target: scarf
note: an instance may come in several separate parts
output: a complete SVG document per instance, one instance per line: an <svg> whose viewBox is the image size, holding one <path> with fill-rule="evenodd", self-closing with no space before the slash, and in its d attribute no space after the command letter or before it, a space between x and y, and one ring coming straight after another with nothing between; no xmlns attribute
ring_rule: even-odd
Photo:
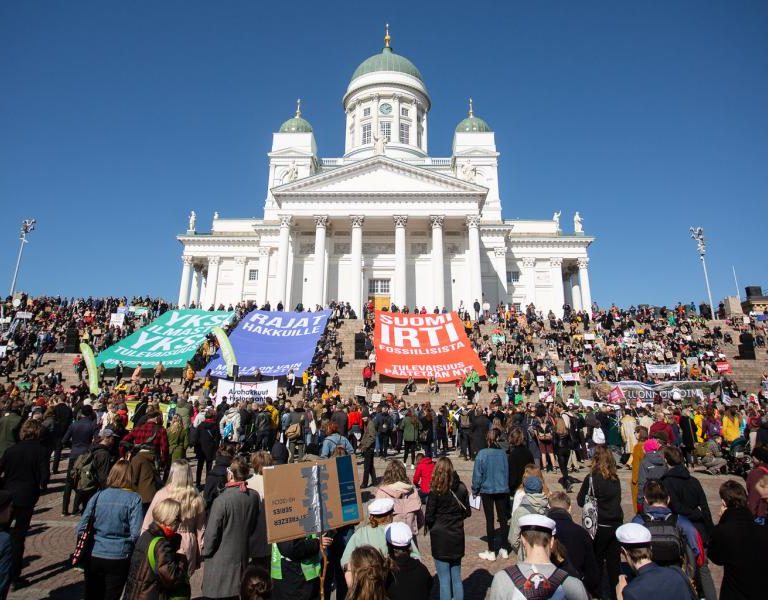
<svg viewBox="0 0 768 600"><path fill-rule="evenodd" d="M237 487L241 493L247 493L248 487L245 481L232 481L225 484L225 488L232 488Z"/></svg>

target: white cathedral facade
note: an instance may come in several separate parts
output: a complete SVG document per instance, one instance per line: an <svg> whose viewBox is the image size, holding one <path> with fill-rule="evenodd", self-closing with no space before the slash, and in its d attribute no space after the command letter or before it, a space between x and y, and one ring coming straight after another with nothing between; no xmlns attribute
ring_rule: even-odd
<svg viewBox="0 0 768 600"><path fill-rule="evenodd" d="M578 212L573 216L573 232L561 231L559 211L549 220L503 220L495 135L487 123L473 114L471 100L469 114L456 128L450 157L432 157L428 151L428 125L431 100L420 72L408 59L393 52L388 33L382 52L363 61L354 73L342 101L346 119L344 156L333 158L320 158L311 124L301 116L300 109L273 135L263 219L222 218L215 212L210 232L198 232L194 211L187 232L177 237L183 246L179 306L231 306L243 300L274 307L281 301L288 311L299 303L311 309L334 300L349 301L359 316L364 302L422 309L471 307L475 300L508 303L561 315L565 302L578 310L591 307L587 249L594 239L584 234Z"/></svg>

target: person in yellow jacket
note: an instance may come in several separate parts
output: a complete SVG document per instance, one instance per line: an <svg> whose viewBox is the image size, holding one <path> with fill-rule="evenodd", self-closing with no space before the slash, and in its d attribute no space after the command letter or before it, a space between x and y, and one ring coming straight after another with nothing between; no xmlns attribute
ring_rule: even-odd
<svg viewBox="0 0 768 600"><path fill-rule="evenodd" d="M724 441L730 445L735 440L741 436L740 423L740 419L736 409L729 406L722 418L722 424L721 433Z"/></svg>
<svg viewBox="0 0 768 600"><path fill-rule="evenodd" d="M696 426L696 434L697 442L700 443L704 442L703 431L703 426L704 416L702 411L700 407L697 407L693 419Z"/></svg>

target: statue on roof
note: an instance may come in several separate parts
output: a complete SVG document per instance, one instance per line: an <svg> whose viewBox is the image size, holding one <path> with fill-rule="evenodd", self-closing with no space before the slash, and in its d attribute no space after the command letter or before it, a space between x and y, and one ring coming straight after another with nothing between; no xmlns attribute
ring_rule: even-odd
<svg viewBox="0 0 768 600"><path fill-rule="evenodd" d="M561 211L558 211L553 214L552 220L556 223L556 228L559 232L560 228L560 223Z"/></svg>
<svg viewBox="0 0 768 600"><path fill-rule="evenodd" d="M577 211L574 216L574 232L577 233L583 233L582 219L580 216L579 212Z"/></svg>
<svg viewBox="0 0 768 600"><path fill-rule="evenodd" d="M189 216L188 225L188 231L195 231L196 229L196 214L194 210L192 210Z"/></svg>

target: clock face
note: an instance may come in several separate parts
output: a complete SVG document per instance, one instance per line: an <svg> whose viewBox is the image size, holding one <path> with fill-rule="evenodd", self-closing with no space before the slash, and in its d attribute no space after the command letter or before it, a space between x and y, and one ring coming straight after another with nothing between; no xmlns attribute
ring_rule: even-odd
<svg viewBox="0 0 768 600"><path fill-rule="evenodd" d="M392 109L392 105L388 103L384 103L380 105L380 111L381 113L386 115L391 113Z"/></svg>

